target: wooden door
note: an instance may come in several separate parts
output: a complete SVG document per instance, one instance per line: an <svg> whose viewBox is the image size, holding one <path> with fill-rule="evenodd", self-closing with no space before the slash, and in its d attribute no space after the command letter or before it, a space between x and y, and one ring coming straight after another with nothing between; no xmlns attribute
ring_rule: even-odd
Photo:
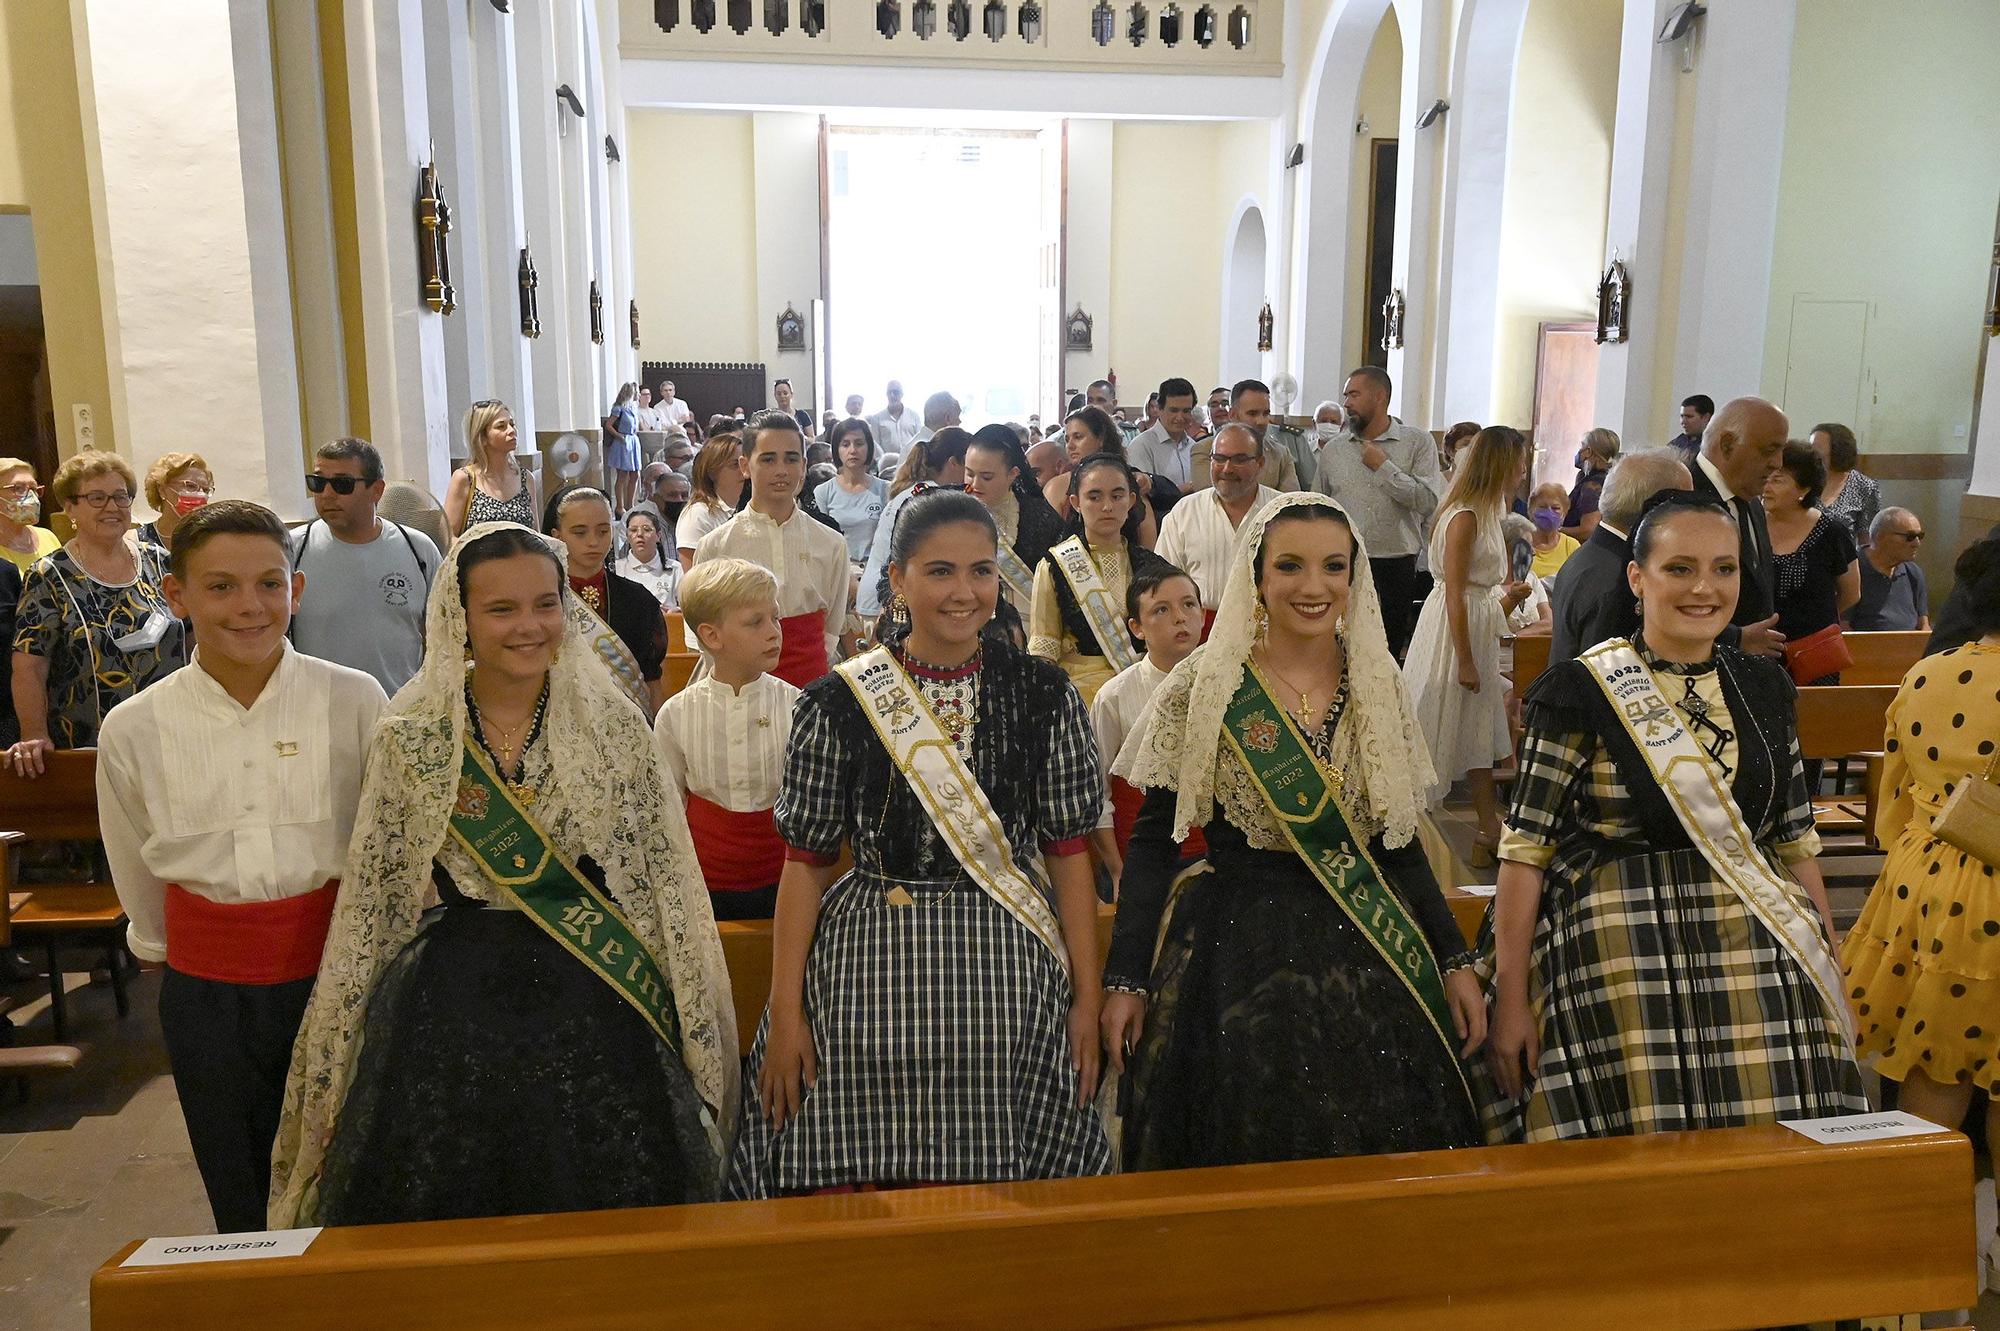
<svg viewBox="0 0 2000 1331"><path fill-rule="evenodd" d="M1575 481L1575 454L1584 433L1595 426L1595 403L1599 348L1595 340L1595 323L1543 323L1539 325L1536 376L1531 436L1535 449L1533 482L1556 481L1568 486Z"/></svg>

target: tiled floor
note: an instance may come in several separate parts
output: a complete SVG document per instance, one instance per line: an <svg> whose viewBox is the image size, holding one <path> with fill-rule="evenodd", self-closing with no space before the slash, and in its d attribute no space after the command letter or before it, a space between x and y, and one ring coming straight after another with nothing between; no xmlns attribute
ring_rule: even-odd
<svg viewBox="0 0 2000 1331"><path fill-rule="evenodd" d="M92 1272L125 1242L133 1238L206 1232L210 1219L159 1040L156 1012L158 975L144 974L133 984L133 1013L121 1022L114 1017L109 990L100 985L71 991L72 1040L88 1049L81 1069L38 1081L30 1102L0 1107L0 1327L12 1331L83 1331L88 1325L88 1281ZM1836 914L1844 925L1857 912L1874 864L1855 856L1833 884ZM36 1000L34 984L13 989L24 1004L13 1013L23 1044L51 1041L45 996ZM1978 1309L1977 1325L1987 1331L2000 1331L2000 1296L1989 1295ZM1443 824L1462 851L1469 846L1470 828L1464 816L1448 810ZM1991 1190L1982 1198L1982 1232L1993 1233Z"/></svg>

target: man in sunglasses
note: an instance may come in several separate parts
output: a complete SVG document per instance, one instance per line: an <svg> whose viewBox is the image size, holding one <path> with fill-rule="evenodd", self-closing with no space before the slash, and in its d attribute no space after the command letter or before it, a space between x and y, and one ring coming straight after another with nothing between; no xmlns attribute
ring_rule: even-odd
<svg viewBox="0 0 2000 1331"><path fill-rule="evenodd" d="M1869 527L1870 543L1860 556L1861 598L1850 609L1846 626L1856 631L1905 631L1930 629L1927 588L1923 570L1915 561L1924 537L1922 522L1912 511L1899 507L1881 509Z"/></svg>
<svg viewBox="0 0 2000 1331"><path fill-rule="evenodd" d="M305 588L292 622L292 637L299 651L370 673L392 697L418 671L423 658L425 609L430 584L442 560L435 544L423 533L377 517L377 508L386 486L380 453L365 440L342 437L316 449L314 470L305 478L318 518L292 534L292 568L305 575Z"/></svg>

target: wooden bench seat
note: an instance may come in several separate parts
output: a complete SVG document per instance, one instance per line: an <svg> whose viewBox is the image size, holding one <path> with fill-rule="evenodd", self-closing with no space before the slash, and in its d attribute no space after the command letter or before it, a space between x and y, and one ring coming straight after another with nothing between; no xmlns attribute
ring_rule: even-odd
<svg viewBox="0 0 2000 1331"><path fill-rule="evenodd" d="M130 1244L92 1277L91 1324L96 1331L387 1326L564 1329L673 1326L783 1329L850 1326L1067 1329L1104 1327L1385 1328L1646 1327L1649 1331L1770 1325L1967 1305L1977 1299L1971 1144L1953 1132L1892 1141L1820 1145L1776 1125L1715 1131L1109 1177L650 1209L324 1230L301 1257L123 1269Z"/></svg>
<svg viewBox="0 0 2000 1331"><path fill-rule="evenodd" d="M1922 657L1929 637L1928 632L1876 631L1850 632L1842 634L1854 662L1841 672L1841 685L1898 685L1907 671ZM1552 640L1547 636L1514 638L1514 680L1517 691L1522 691L1548 667Z"/></svg>

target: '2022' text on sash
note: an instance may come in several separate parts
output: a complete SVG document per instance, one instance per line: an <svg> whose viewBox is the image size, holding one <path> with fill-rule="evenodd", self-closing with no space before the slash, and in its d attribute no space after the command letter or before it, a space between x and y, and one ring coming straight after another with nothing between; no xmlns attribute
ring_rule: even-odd
<svg viewBox="0 0 2000 1331"><path fill-rule="evenodd" d="M1139 660L1124 622L1124 606L1115 604L1087 550L1081 537L1072 536L1053 547L1051 551L1097 641L1102 654L1115 671L1122 671Z"/></svg>

